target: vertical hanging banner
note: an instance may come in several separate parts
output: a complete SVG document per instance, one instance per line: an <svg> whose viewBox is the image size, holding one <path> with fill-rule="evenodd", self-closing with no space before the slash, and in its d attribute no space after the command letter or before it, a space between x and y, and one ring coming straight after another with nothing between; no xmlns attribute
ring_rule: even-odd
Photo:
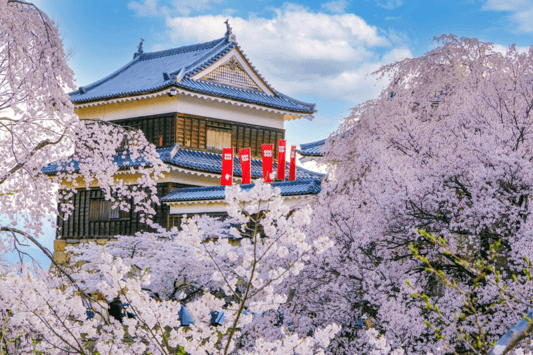
<svg viewBox="0 0 533 355"><path fill-rule="evenodd" d="M291 146L290 159L289 179L289 181L294 181L296 176L296 151L295 153L296 146L292 145L294 146Z"/></svg>
<svg viewBox="0 0 533 355"><path fill-rule="evenodd" d="M262 144L262 158L263 174L263 178L265 182L272 182L270 175L273 171L273 144Z"/></svg>
<svg viewBox="0 0 533 355"><path fill-rule="evenodd" d="M221 185L232 185L233 171L233 148L223 148L222 161L222 166Z"/></svg>
<svg viewBox="0 0 533 355"><path fill-rule="evenodd" d="M277 175L277 179L280 180L285 180L285 170L286 144L286 140L279 140L278 143L278 148Z"/></svg>
<svg viewBox="0 0 533 355"><path fill-rule="evenodd" d="M247 149L242 149L239 151L240 163L242 175L242 179L241 184L250 184L251 182L251 159L250 161L251 154L251 149L249 148L245 148Z"/></svg>

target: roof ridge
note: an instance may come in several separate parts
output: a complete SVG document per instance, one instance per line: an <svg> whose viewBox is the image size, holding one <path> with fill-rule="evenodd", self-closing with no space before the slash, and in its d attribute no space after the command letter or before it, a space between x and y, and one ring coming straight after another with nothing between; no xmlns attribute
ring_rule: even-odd
<svg viewBox="0 0 533 355"><path fill-rule="evenodd" d="M219 46L216 46L210 51L205 54L194 62L188 65L186 68L187 71L186 78L190 78L190 76L195 74L219 59L222 56L235 47L235 43L231 42L223 43L226 41L223 41L219 44L225 44L220 48L216 48ZM215 55L215 52L219 50L221 51Z"/></svg>
<svg viewBox="0 0 533 355"><path fill-rule="evenodd" d="M216 185L214 186L206 186L182 188L172 189L170 193L161 198L161 202L187 202L215 200L224 200L226 196L226 186ZM321 192L321 179L311 179L309 180L301 180L286 182L278 182L268 183L271 187L279 189L281 196L303 196L312 194L313 196ZM235 184L238 186L244 191L249 191L256 186L255 182L252 184L245 184L247 185Z"/></svg>
<svg viewBox="0 0 533 355"><path fill-rule="evenodd" d="M175 156L171 159L167 160L163 156L162 160L170 164L179 166L180 154L193 155L195 156L200 155L209 156L218 161L222 162L222 154L210 152L200 151L192 149L181 148ZM306 169L301 166L297 166L297 180L318 179L322 179L325 175L325 174ZM234 170L234 176L242 176L242 169L240 166L240 161L238 155L234 155L234 169L238 167L238 170ZM186 168L195 170L208 171L218 174L222 173L219 167L211 169L201 168L189 166L185 166ZM262 165L262 159L252 158L251 160L252 176L255 176L253 170L257 168L257 166ZM275 166L277 170L277 162L273 162ZM306 175L309 177L302 177L302 175ZM158 148L162 150L167 148ZM238 173L240 169L241 174ZM287 165L286 170L289 168Z"/></svg>
<svg viewBox="0 0 533 355"><path fill-rule="evenodd" d="M215 83L202 80L195 80L188 78L175 85L194 92L216 96L224 98L226 97L234 100L255 103L264 106L282 109L294 112L302 112L302 110L309 114L314 113L314 104L296 103L295 100L288 96L282 97L268 95L260 91L253 90L249 90L219 83ZM263 102L259 103L251 99L247 99L237 98L229 94L219 93L214 93L198 86L199 85L217 87L249 93L252 93L270 99L280 100L276 103L272 102ZM298 110L293 107L286 106L288 104L298 105L300 106ZM195 87L191 87L191 85L197 86Z"/></svg>
<svg viewBox="0 0 533 355"><path fill-rule="evenodd" d="M236 48L240 53L243 58L252 70L257 76L266 86L267 88L273 92L275 97L279 97L277 90L274 89L257 69L249 59L242 49L242 47L236 42L229 42L233 46L228 46L225 51L220 53L216 56L203 63L200 63L195 67L191 69L187 76L187 78L198 73L199 72L204 69L215 61L219 59L220 54L224 55L230 50Z"/></svg>
<svg viewBox="0 0 533 355"><path fill-rule="evenodd" d="M95 82L83 87L84 86L80 87L85 93L113 78L127 69L138 61L149 60L171 55L193 51L208 48L224 42L227 38L223 37L216 40L211 41L207 42L174 48L160 51L143 53L135 57L129 62L125 65L109 75ZM68 94L71 96L76 95L81 93L79 89Z"/></svg>
<svg viewBox="0 0 533 355"><path fill-rule="evenodd" d="M72 102L77 104L151 93L171 87L183 90L182 94L206 98L202 95L215 97L218 101L223 102L227 99L249 104L261 106L260 109L276 109L305 115L308 119L315 111L315 105L303 102L281 93L273 88L256 69L237 43L223 37L213 41L154 52L140 53L124 66L107 76L97 81L70 93ZM273 95L270 92L239 87L224 83L216 83L203 80L194 80L190 78L213 64L232 50L236 51L241 55L257 77L263 82ZM141 77L140 82L133 82L126 74L130 72L136 73L146 65L149 70L147 77ZM173 76L182 69L186 76L177 78ZM173 56L185 58L178 63L173 61ZM157 58L166 58L161 60L166 64L159 66ZM162 69L157 74L153 71L157 69ZM128 87L126 83L132 84Z"/></svg>
<svg viewBox="0 0 533 355"><path fill-rule="evenodd" d="M80 86L80 87L84 92L85 93L113 78L127 69L141 59L139 55L125 65L114 72L103 78L84 87ZM75 95L80 94L80 89L77 90L69 93L67 93L71 96Z"/></svg>
<svg viewBox="0 0 533 355"><path fill-rule="evenodd" d="M206 49L210 47L215 47L219 44L224 42L226 38L225 37L207 42L202 43L183 46L164 50L153 52L147 52L143 53L138 56L143 60L149 60L171 55L200 50L201 49Z"/></svg>

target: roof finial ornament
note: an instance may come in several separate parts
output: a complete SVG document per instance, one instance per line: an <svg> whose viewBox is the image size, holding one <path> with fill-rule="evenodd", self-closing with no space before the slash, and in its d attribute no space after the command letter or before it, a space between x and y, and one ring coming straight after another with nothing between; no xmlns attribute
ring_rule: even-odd
<svg viewBox="0 0 533 355"><path fill-rule="evenodd" d="M227 32L226 30L225 36L228 37L232 34L232 29L229 24L229 19L227 19L224 23L226 24Z"/></svg>
<svg viewBox="0 0 533 355"><path fill-rule="evenodd" d="M141 38L141 40L138 46L138 52L136 53L143 53L143 45L144 39Z"/></svg>
<svg viewBox="0 0 533 355"><path fill-rule="evenodd" d="M236 42L236 37L232 32L232 27L230 27L229 23L229 19L227 19L224 23L226 24L227 32L226 30L225 36L228 40L228 41L232 42Z"/></svg>

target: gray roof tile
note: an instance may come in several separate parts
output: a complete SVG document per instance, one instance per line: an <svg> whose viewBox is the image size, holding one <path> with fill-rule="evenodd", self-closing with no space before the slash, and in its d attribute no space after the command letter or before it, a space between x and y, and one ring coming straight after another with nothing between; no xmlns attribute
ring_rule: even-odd
<svg viewBox="0 0 533 355"><path fill-rule="evenodd" d="M161 160L167 164L191 170L221 174L222 170L222 154L204 152L186 149L179 149L175 156L171 158L171 152L173 147L157 149ZM128 153L125 160L121 154L114 155L114 161L122 169L139 166L146 163L142 158L138 158L135 162L131 160ZM296 171L296 179L321 178L325 175L318 173L297 166ZM251 159L251 178L262 178L262 161L259 159ZM54 174L66 169L61 167L56 163L52 163L41 170L46 174ZM234 160L234 176L242 176L239 157L235 155ZM68 164L73 166L75 170L79 169L78 161L71 161ZM286 176L289 176L289 164L287 161L286 166ZM274 161L274 171L277 171L277 163Z"/></svg>
<svg viewBox="0 0 533 355"><path fill-rule="evenodd" d="M171 87L175 87L197 93L231 99L294 112L313 114L315 105L298 101L280 93L267 85L274 93L274 96L255 90L248 90L226 85L191 79L191 77L215 62L238 45L225 37L214 41L156 52L138 54L130 63L108 76L92 84L83 87L79 90L70 93L72 102L81 103L155 92ZM183 69L184 75L182 80L178 82L173 76L178 74Z"/></svg>
<svg viewBox="0 0 533 355"><path fill-rule="evenodd" d="M226 186L210 186L204 187L183 188L173 189L171 193L165 196L160 200L163 202L176 202L191 201L214 200L225 199L225 190ZM311 179L313 178L293 181L289 181L275 182L271 183L273 188L279 187L282 196L289 196L313 194L318 194L321 190L321 179ZM246 185L240 185L241 189L245 191L250 191L255 184L250 184Z"/></svg>
<svg viewBox="0 0 533 355"><path fill-rule="evenodd" d="M325 144L326 140L327 139L325 139L318 141L304 144L300 144L300 150L296 150L296 152L303 156L324 156L324 152L322 150Z"/></svg>

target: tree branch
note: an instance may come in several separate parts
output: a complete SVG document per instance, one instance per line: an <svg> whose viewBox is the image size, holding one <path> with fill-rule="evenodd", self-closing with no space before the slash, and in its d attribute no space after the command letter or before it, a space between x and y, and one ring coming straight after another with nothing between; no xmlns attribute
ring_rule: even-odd
<svg viewBox="0 0 533 355"><path fill-rule="evenodd" d="M64 268L60 266L54 258L52 253L47 249L33 237L23 231L19 230L15 228L5 227L0 227L0 232L7 232L16 233L24 236L27 238L35 245L50 259L52 263L71 283L77 290L81 296L87 299L92 299L84 290L80 288L76 282L72 277ZM99 311L93 310L97 313L105 319Z"/></svg>
<svg viewBox="0 0 533 355"><path fill-rule="evenodd" d="M496 343L490 350L488 354L491 355L502 355L507 353L510 351L527 336L533 331L533 308L525 317L530 320L522 319L502 337Z"/></svg>
<svg viewBox="0 0 533 355"><path fill-rule="evenodd" d="M19 163L15 166L0 179L0 184L4 183L10 176L22 168L28 160L40 150L46 146L51 145L53 145L59 143L64 136L64 134L55 141L56 142L53 142L47 139L41 142L35 147L34 147L28 155L24 160L24 162Z"/></svg>

